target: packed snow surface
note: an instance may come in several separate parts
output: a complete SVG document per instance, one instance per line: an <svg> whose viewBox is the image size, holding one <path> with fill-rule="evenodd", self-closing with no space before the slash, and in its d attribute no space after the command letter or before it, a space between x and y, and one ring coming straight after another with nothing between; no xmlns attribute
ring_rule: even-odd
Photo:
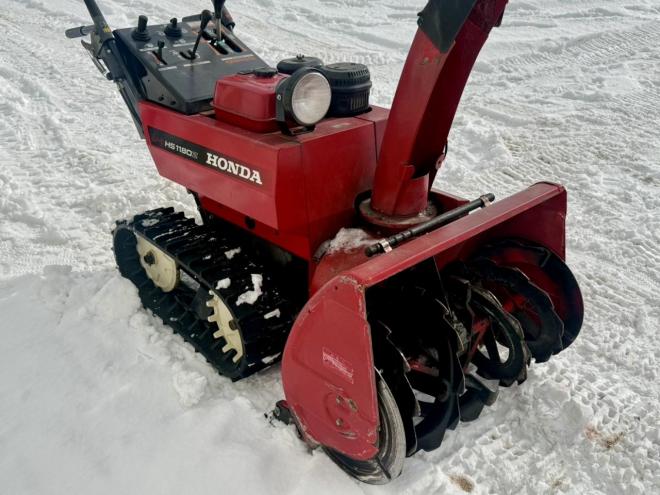
<svg viewBox="0 0 660 495"><path fill-rule="evenodd" d="M569 189L568 259L583 289L587 316L581 336L570 349L543 365L532 365L526 384L501 391L499 400L476 421L449 433L441 449L408 459L402 476L386 487L370 487L349 479L320 451L309 453L291 428L269 423L263 416L283 396L278 367L235 384L219 376L177 336L140 306L136 290L116 273L110 247L113 222L149 208L169 205L192 213L195 206L183 188L160 178L113 85L100 76L77 41L65 40L64 29L90 22L81 0L1 0L0 27L0 381L0 491L9 494L218 494L342 493L473 494L660 494L660 298L660 6L657 0L510 1L502 27L494 31L473 72L451 136L450 153L437 186L471 198L492 190L500 199L542 179L561 182ZM300 52L332 62L350 60L368 63L374 79L373 103L389 105L415 28L415 16L424 0L290 0L231 0L228 4L238 23L237 33L271 64ZM211 7L210 2L99 0L112 27L132 26L140 13L159 23Z"/></svg>

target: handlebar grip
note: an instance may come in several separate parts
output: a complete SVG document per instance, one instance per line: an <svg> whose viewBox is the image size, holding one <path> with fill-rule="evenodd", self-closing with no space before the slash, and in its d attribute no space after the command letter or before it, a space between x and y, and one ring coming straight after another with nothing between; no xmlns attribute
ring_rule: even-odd
<svg viewBox="0 0 660 495"><path fill-rule="evenodd" d="M86 36L95 30L95 25L88 25L86 26L81 26L73 28L67 29L65 32L65 36L70 39L72 39Z"/></svg>
<svg viewBox="0 0 660 495"><path fill-rule="evenodd" d="M213 0L214 9L215 13L216 16L220 16L224 7L226 0Z"/></svg>

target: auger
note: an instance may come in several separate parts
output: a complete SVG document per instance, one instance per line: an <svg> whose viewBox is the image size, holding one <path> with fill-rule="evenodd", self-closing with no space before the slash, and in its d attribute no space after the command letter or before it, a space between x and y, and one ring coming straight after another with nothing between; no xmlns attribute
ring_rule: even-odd
<svg viewBox="0 0 660 495"><path fill-rule="evenodd" d="M371 80L367 66L353 63L324 64L319 58L300 55L270 67L236 35L234 22L222 0L214 0L213 11L153 26L141 15L135 28L110 30L95 0L84 0L94 23L67 31L67 37L91 37L82 43L103 75L116 84L161 176L185 187L195 199L201 221L169 208L158 208L116 223L113 246L120 273L134 283L145 306L196 348L222 374L236 381L280 361L285 397L275 408L276 417L294 424L307 444L322 447L342 469L362 481L382 484L400 475L405 456L438 448L446 432L460 421L472 421L496 399L498 387L524 382L530 361L544 362L573 343L582 325L583 305L579 287L565 263L566 190L560 185L541 182L498 202L491 193L478 192L472 202L431 188L446 155L448 134L471 69L492 28L501 24L507 0L429 0L418 19L418 27L390 110L369 104Z"/></svg>

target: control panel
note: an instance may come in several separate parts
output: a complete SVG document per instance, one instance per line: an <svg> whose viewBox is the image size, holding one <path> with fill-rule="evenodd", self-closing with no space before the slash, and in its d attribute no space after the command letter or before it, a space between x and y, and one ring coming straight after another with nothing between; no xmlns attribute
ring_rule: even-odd
<svg viewBox="0 0 660 495"><path fill-rule="evenodd" d="M142 91L146 99L187 114L192 114L210 110L216 81L223 77L268 66L224 25L215 26L210 12L206 11L199 16L182 20L173 19L165 25L149 25L146 16L140 16L136 27L116 30L113 35L138 88Z"/></svg>

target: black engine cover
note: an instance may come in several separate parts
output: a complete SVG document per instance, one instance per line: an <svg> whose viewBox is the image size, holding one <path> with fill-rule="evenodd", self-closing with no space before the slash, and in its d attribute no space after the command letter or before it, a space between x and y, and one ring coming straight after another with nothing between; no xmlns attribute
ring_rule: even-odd
<svg viewBox="0 0 660 495"><path fill-rule="evenodd" d="M281 60L277 65L278 72L291 75L300 68L308 67L319 68L323 65L323 63L320 58L305 56L301 54L295 57Z"/></svg>

